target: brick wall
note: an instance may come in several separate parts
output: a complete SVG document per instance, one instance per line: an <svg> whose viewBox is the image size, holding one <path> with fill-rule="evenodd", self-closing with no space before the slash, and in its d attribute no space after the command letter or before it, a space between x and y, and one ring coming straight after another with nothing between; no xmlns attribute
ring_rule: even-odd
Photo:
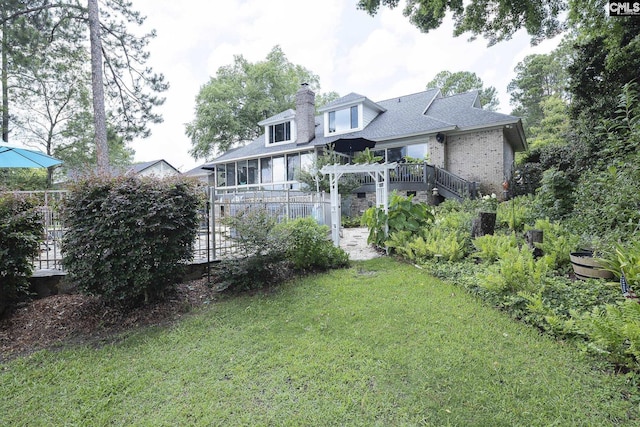
<svg viewBox="0 0 640 427"><path fill-rule="evenodd" d="M447 137L444 165L447 170L467 180L479 182L481 193L488 194L495 193L498 197L502 197L502 183L510 170L510 165L504 165L508 159L513 158L509 145L505 143L502 129L491 130L475 132Z"/></svg>

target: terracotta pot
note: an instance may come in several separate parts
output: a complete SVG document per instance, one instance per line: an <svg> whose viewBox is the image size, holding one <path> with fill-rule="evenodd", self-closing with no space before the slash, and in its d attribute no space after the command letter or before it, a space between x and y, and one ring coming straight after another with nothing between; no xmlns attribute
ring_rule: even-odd
<svg viewBox="0 0 640 427"><path fill-rule="evenodd" d="M570 254L570 258L574 272L577 278L584 280L588 278L595 278L608 279L613 278L613 274L609 271L602 269L597 260L593 258L592 253L587 251L581 252L574 252Z"/></svg>

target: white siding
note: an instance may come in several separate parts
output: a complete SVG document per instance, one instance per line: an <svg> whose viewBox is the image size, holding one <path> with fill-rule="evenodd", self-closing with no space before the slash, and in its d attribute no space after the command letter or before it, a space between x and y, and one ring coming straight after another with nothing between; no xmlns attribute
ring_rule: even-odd
<svg viewBox="0 0 640 427"><path fill-rule="evenodd" d="M361 105L364 111L362 112L363 120L363 128L364 128L372 121L377 117L378 113L379 112L375 110L366 106L362 106L362 104Z"/></svg>

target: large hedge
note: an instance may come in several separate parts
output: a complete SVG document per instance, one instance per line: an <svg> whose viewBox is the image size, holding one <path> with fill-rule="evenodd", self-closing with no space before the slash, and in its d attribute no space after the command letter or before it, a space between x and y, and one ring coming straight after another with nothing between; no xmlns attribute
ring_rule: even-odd
<svg viewBox="0 0 640 427"><path fill-rule="evenodd" d="M41 218L33 202L26 197L10 193L0 194L0 313L28 289L28 278L31 274L33 269L32 258L38 255L38 250L43 234L43 227Z"/></svg>
<svg viewBox="0 0 640 427"><path fill-rule="evenodd" d="M63 206L63 219L67 229L63 243L64 258L63 262L71 280L84 292L101 296L108 302L130 306L163 298L167 290L181 278L186 261L192 258L192 247L197 232L198 218L197 210L201 201L198 191L191 182L177 179L158 180L133 177L114 178L90 178L73 184Z"/></svg>

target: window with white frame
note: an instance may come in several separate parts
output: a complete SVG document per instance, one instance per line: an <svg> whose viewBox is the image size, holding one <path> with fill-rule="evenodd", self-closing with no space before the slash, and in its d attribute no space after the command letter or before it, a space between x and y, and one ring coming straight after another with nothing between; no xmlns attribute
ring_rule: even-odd
<svg viewBox="0 0 640 427"><path fill-rule="evenodd" d="M357 105L342 109L328 112L328 127L327 129L328 133L340 133L360 128L359 127L359 109Z"/></svg>
<svg viewBox="0 0 640 427"><path fill-rule="evenodd" d="M268 141L270 145L271 144L290 141L292 140L291 133L291 121L280 123L268 126L268 133L269 137Z"/></svg>

